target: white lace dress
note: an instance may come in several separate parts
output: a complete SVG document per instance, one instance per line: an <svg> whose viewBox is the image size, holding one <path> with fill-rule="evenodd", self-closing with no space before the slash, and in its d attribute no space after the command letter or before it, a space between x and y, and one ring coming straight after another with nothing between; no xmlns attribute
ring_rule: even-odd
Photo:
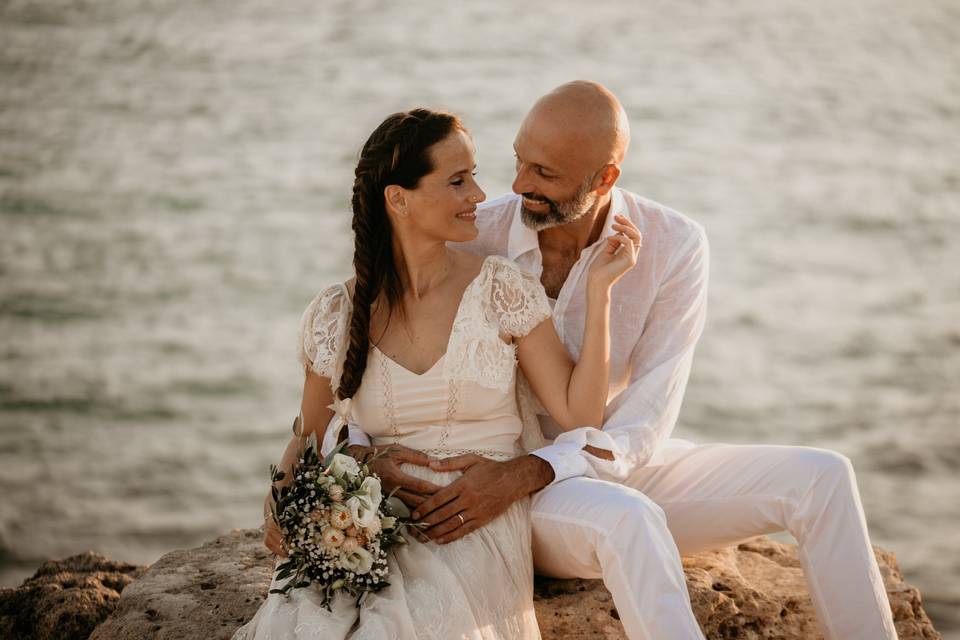
<svg viewBox="0 0 960 640"><path fill-rule="evenodd" d="M509 459L541 444L535 417L518 410L516 356L511 338L522 337L551 315L547 297L539 281L505 258L490 255L463 294L444 356L426 372L417 376L372 347L362 383L351 404L351 420L364 428L376 445L397 443L442 457L470 452L499 460ZM423 544L410 538L410 544L397 548L390 559L389 587L369 596L358 610L350 597L334 600L332 614L320 606L320 596L309 588L292 590L290 597L271 593L251 621L236 632L234 640L344 639L359 640L526 640L540 637L533 609L533 576L528 499L523 499L487 525L448 545ZM345 352L350 303L346 287L337 284L321 292L307 308L301 324L300 359L337 386ZM409 464L402 466L406 472L442 486L459 476ZM274 577L270 589L283 584Z"/></svg>

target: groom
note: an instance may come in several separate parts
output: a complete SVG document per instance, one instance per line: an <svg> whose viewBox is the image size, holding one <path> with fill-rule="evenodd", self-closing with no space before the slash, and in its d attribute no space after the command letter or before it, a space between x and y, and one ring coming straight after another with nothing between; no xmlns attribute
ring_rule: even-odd
<svg viewBox="0 0 960 640"><path fill-rule="evenodd" d="M703 329L707 301L708 246L703 227L680 213L615 186L630 138L627 116L614 94L593 82L571 82L540 98L525 118L515 140L516 176L511 194L480 206L477 214L480 236L464 248L477 253L505 255L539 277L552 301L557 332L574 359L579 352L586 307L586 274L617 214L628 216L643 234L638 264L614 286L612 300L610 385L604 423L562 433L546 415L540 416L543 432L553 443L524 457L501 463L470 454L432 462L417 452L401 449L377 469L386 484L402 487L398 494L415 509L414 517L429 524L428 535L440 544L454 541L503 513L514 501L531 494L534 562L538 573L559 578L602 578L612 595L627 635L632 639L673 640L704 638L690 607L680 555L732 545L752 536L786 530L798 541L802 566L823 633L828 640L872 640L896 638L891 611L871 547L851 463L838 453L809 447L701 445L670 439L690 371L695 345ZM401 462L428 464L436 471L462 470L463 476L442 490L399 472ZM465 526L457 515L465 511L472 513Z"/></svg>

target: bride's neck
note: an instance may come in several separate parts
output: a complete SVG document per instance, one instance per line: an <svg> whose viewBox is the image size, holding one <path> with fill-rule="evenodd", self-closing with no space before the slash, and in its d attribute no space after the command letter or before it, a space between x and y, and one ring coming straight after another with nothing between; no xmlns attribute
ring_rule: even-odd
<svg viewBox="0 0 960 640"><path fill-rule="evenodd" d="M440 285L448 276L452 270L453 264L453 259L450 251L443 242L428 244L416 244L394 240L394 247L395 263L406 295L410 296L414 301L418 301L430 291Z"/></svg>

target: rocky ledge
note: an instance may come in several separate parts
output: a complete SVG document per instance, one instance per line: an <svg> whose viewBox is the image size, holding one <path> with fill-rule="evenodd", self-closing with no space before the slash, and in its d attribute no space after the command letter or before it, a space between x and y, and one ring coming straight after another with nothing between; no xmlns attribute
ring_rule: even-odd
<svg viewBox="0 0 960 640"><path fill-rule="evenodd" d="M88 638L92 640L177 639L229 639L235 629L252 616L265 597L274 563L256 530L235 530L195 549L172 551L148 568L113 562L89 552L60 562L47 563L18 589L0 590L0 638ZM781 544L766 538L756 538L737 547L683 558L693 609L708 639L758 640L762 639L805 640L820 639L794 545ZM535 604L544 640L565 638L616 640L626 638L610 595L599 580L537 580ZM877 555L901 640L940 638L923 609L919 591L905 582L892 553L876 548Z"/></svg>

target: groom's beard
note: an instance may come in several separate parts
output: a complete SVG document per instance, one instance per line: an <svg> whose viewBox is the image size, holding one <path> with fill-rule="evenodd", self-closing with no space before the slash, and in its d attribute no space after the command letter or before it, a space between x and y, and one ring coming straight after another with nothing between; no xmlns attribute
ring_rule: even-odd
<svg viewBox="0 0 960 640"><path fill-rule="evenodd" d="M539 197L529 193L521 194L526 198L548 204L550 210L545 213L540 213L529 210L521 202L521 220L529 228L538 231L572 222L589 213L594 211L599 201L598 197L592 195L591 188L594 176L590 176L583 182L575 195L569 200L559 203L544 197Z"/></svg>

